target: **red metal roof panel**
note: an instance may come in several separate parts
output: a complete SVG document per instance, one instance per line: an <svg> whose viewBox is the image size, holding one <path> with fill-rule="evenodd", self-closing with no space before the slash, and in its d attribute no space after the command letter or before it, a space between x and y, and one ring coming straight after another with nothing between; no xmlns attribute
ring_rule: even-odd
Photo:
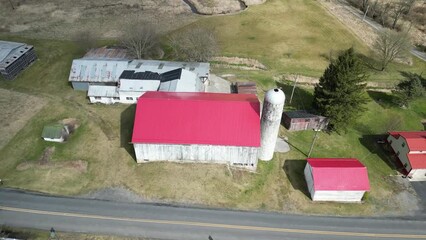
<svg viewBox="0 0 426 240"><path fill-rule="evenodd" d="M401 136L405 139L410 150L411 151L426 151L426 131L417 131L413 132L389 132L389 134L396 138L400 138L398 137Z"/></svg>
<svg viewBox="0 0 426 240"><path fill-rule="evenodd" d="M407 154L408 159L411 165L412 169L426 169L426 153L422 154Z"/></svg>
<svg viewBox="0 0 426 240"><path fill-rule="evenodd" d="M314 189L318 191L369 191L370 187L367 170L363 164L356 159L350 158L307 158L308 163L312 168L313 179L314 183Z"/></svg>
<svg viewBox="0 0 426 240"><path fill-rule="evenodd" d="M256 96L251 94L196 93L156 92L147 92L139 98L137 105L132 140L133 143L152 143L175 144L195 144L260 147L260 104Z"/></svg>

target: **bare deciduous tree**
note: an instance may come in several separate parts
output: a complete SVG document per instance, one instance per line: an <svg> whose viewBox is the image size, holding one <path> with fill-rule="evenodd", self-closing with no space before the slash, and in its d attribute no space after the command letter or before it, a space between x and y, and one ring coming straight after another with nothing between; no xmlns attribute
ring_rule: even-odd
<svg viewBox="0 0 426 240"><path fill-rule="evenodd" d="M396 28L398 20L404 15L408 14L413 5L415 1L416 0L400 0L393 2L391 9L391 15L393 22L391 28L394 29Z"/></svg>
<svg viewBox="0 0 426 240"><path fill-rule="evenodd" d="M381 71L383 71L390 62L397 58L406 56L411 48L410 40L407 32L397 32L389 29L385 29L381 32L380 32L374 46L375 50L379 53L381 65Z"/></svg>
<svg viewBox="0 0 426 240"><path fill-rule="evenodd" d="M214 32L213 28L208 28L199 26L195 26L197 27L190 28L184 31L175 34L169 38L169 43L172 49L175 58L187 61L208 61L212 57L217 54L218 50L218 46Z"/></svg>
<svg viewBox="0 0 426 240"><path fill-rule="evenodd" d="M155 28L152 24L148 23L133 23L128 23L128 26L124 28L122 36L120 40L121 45L122 45L128 49L130 55L131 55L138 59L150 57L158 51L159 47L159 36Z"/></svg>

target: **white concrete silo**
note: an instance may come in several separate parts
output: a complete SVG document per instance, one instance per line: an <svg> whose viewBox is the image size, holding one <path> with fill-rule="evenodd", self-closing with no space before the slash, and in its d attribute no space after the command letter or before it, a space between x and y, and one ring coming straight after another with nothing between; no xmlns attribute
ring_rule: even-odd
<svg viewBox="0 0 426 240"><path fill-rule="evenodd" d="M273 157L274 151L277 139L282 116L283 108L284 108L285 96L282 90L276 88L270 90L266 92L264 101L263 106L261 118L261 145L259 153L259 159L265 161L270 161Z"/></svg>

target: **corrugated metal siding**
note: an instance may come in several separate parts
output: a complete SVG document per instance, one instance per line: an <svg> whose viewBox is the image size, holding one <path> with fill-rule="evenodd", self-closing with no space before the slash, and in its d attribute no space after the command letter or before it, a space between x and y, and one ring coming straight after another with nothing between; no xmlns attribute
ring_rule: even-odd
<svg viewBox="0 0 426 240"><path fill-rule="evenodd" d="M140 163L148 161L172 161L195 162L227 163L238 166L252 168L256 168L257 164L258 147L219 146L215 145L194 145L154 144L134 144L134 146L137 162Z"/></svg>
<svg viewBox="0 0 426 240"><path fill-rule="evenodd" d="M73 89L75 90L88 91L89 85L89 83L85 82L72 82Z"/></svg>

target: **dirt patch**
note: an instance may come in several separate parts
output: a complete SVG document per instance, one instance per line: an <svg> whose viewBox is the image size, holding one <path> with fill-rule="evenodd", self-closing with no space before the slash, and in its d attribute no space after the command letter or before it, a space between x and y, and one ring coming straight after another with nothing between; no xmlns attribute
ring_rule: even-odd
<svg viewBox="0 0 426 240"><path fill-rule="evenodd" d="M70 134L74 132L80 125L79 121L75 118L66 118L68 119L64 119L58 122L66 126Z"/></svg>
<svg viewBox="0 0 426 240"><path fill-rule="evenodd" d="M16 168L19 171L24 171L30 169L39 169L50 170L54 169L61 170L73 170L78 172L83 173L87 172L88 163L86 161L78 160L73 161L55 162L50 161L53 154L55 150L55 147L47 147L43 152L38 161L26 161L18 165Z"/></svg>
<svg viewBox="0 0 426 240"><path fill-rule="evenodd" d="M275 76L272 78L276 81L281 81L285 80L294 82L297 78L297 82L298 84L307 85L311 85L313 86L319 83L319 78L312 77L300 75L290 74L287 74L283 75ZM369 88L377 90L381 90L385 92L389 92L393 89L394 89L395 85L394 83L384 82L374 82L368 81L367 84L367 88Z"/></svg>
<svg viewBox="0 0 426 240"><path fill-rule="evenodd" d="M255 59L246 58L234 57L227 57L221 56L223 57L214 57L212 60L214 65L215 65L226 68L234 68L244 70L267 70L267 67L257 60Z"/></svg>
<svg viewBox="0 0 426 240"><path fill-rule="evenodd" d="M0 89L0 145L0 149L4 147L15 135L15 134L19 132L32 117L44 107L47 102L41 98L25 94L7 90L3 89Z"/></svg>
<svg viewBox="0 0 426 240"><path fill-rule="evenodd" d="M19 171L23 171L31 169L44 170L50 170L67 171L72 170L76 171L80 173L86 173L87 171L88 165L87 161L79 160L73 160L75 161L55 162L48 162L44 164L42 164L39 162L27 161L20 164L15 168Z"/></svg>
<svg viewBox="0 0 426 240"><path fill-rule="evenodd" d="M59 0L15 0L11 2L7 1L0 1L0 9L4 10L0 16L0 26L6 26L8 31L27 36L49 38L63 38L70 39L79 32L87 30L100 38L115 38L121 34L122 26L135 20L151 22L155 24L158 30L166 32L185 25L194 21L198 18L198 15L193 13L190 8L184 1L180 0L157 1L153 0L136 1L134 0L125 0L118 2L113 0L93 1L77 0L73 1ZM14 11L10 3L14 4Z"/></svg>
<svg viewBox="0 0 426 240"><path fill-rule="evenodd" d="M248 6L253 5L262 4L267 0L184 0L191 8L195 13L208 15L221 14L233 13L245 10Z"/></svg>

